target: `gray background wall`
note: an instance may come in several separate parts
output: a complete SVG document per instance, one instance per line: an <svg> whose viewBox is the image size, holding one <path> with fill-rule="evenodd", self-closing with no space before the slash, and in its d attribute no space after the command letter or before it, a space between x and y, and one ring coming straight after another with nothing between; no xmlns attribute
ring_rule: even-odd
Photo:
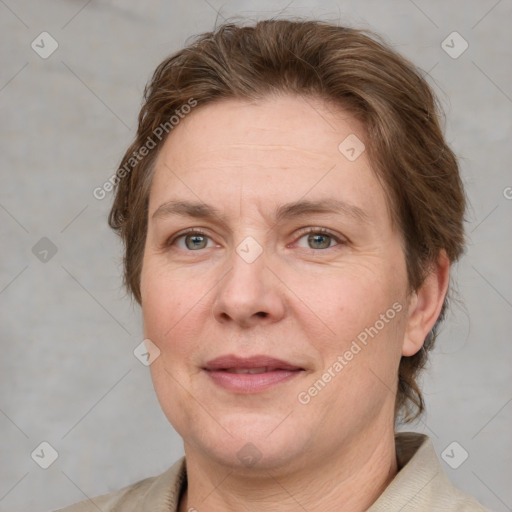
<svg viewBox="0 0 512 512"><path fill-rule="evenodd" d="M132 354L142 338L139 310L131 305L121 286L120 245L105 223L111 199L96 200L91 192L113 174L125 148L133 137L143 87L156 65L190 36L211 29L217 21L239 14L254 19L274 16L301 15L374 29L427 72L447 112L447 137L460 158L471 206L468 222L469 250L455 272L464 306L452 310L423 383L429 409L423 420L406 429L429 433L450 479L494 511L512 510L512 358L512 243L512 172L512 72L512 4L511 0L453 1L264 1L222 0L156 1L72 1L0 0L2 58L0 92L2 150L0 154L0 313L1 317L0 400L0 511L46 511L132 483L164 470L183 453L181 440L168 424L154 396L148 370ZM467 450L469 457L455 470L444 461L441 454L453 441L457 441L450 463L457 466ZM37 37L45 30L59 43L56 51L44 60L30 47L33 40L40 54L52 49L48 36ZM59 455L47 470L38 466L51 461L51 449L38 446L46 440Z"/></svg>

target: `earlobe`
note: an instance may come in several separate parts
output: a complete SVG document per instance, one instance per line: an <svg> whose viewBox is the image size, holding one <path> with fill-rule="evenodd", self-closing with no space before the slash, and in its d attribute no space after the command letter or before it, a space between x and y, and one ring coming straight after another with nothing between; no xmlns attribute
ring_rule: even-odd
<svg viewBox="0 0 512 512"><path fill-rule="evenodd" d="M407 321L402 348L402 356L411 356L417 353L421 348L428 334L433 327L440 313L448 289L450 269L450 261L443 249L439 255L436 263L418 290L411 293L410 299L407 312Z"/></svg>

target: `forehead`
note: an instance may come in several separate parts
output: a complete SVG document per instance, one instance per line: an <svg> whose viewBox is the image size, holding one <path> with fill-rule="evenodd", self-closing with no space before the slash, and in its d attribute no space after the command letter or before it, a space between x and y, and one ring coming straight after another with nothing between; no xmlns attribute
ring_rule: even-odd
<svg viewBox="0 0 512 512"><path fill-rule="evenodd" d="M266 150L277 152L284 150L289 151L287 158L300 159L311 158L321 163L331 161L339 156L338 144L348 135L354 133L363 139L363 125L352 116L340 108L315 97L283 95L267 97L261 100L253 101L238 99L225 99L197 107L175 127L166 141L161 154L172 152L178 147L182 149L179 154L172 155L173 160L180 161L182 156L189 161L189 151L193 148L193 156L197 159L208 153L214 153L217 148L229 146L232 153L239 153L239 158Z"/></svg>
<svg viewBox="0 0 512 512"><path fill-rule="evenodd" d="M234 99L225 100L197 107L176 126L166 140L157 158L150 199L150 214L171 195L209 202L223 202L227 208L229 204L228 198L234 195L248 204L253 203L262 206L271 202L275 204L296 201L301 197L313 200L335 195L375 214L386 208L383 190L370 167L364 146L364 126L351 115L340 108L314 97L278 96L252 102Z"/></svg>

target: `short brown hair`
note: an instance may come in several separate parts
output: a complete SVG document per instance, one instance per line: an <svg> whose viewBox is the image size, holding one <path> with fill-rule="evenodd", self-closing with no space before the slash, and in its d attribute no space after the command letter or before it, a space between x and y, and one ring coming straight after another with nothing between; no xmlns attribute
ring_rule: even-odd
<svg viewBox="0 0 512 512"><path fill-rule="evenodd" d="M250 26L228 22L207 33L198 36L194 42L166 59L158 66L144 92L144 103L139 115L137 136L123 157L119 170L124 170L117 181L114 201L109 217L109 224L121 237L124 243L124 283L137 302L141 305L140 280L148 218L148 200L156 156L166 137L154 141L156 132L184 105L192 99L200 106L225 98L244 99L260 99L272 94L291 94L318 97L338 105L362 121L365 128L365 142L371 164L387 195L392 220L402 233L410 290L417 290L443 249L451 262L457 261L464 249L464 218L466 202L456 158L445 142L440 124L441 111L437 99L420 72L414 65L394 51L372 32L308 20L265 20ZM395 417L400 414L404 422L412 421L423 412L424 402L416 377L427 361L427 351L433 348L439 324L445 316L447 302L446 298L439 318L419 352L400 361ZM156 143L144 158L139 158L141 149L150 139Z"/></svg>

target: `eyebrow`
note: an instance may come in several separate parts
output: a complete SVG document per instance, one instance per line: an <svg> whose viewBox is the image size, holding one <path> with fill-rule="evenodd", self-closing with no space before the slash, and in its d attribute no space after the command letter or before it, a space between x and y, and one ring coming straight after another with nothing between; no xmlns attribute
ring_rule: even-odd
<svg viewBox="0 0 512 512"><path fill-rule="evenodd" d="M351 217L355 220L368 223L370 219L367 213L359 207L345 201L334 198L326 198L319 200L301 200L281 205L274 209L274 217L276 222L288 219L303 217L310 214L327 213L332 213L339 214ZM211 205L201 202L178 200L169 200L158 207L150 218L155 219L163 218L174 215L179 216L185 216L209 220L219 220L224 224L228 223L219 209Z"/></svg>

